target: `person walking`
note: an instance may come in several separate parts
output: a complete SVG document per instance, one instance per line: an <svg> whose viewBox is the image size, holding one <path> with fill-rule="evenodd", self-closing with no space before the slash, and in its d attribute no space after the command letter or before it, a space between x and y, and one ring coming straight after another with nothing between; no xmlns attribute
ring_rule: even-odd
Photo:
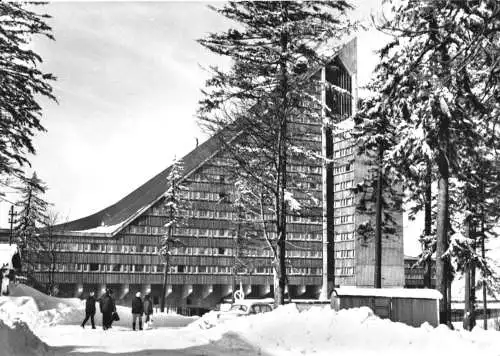
<svg viewBox="0 0 500 356"><path fill-rule="evenodd" d="M94 318L96 312L96 308L95 306L96 300L94 296L94 292L92 290L86 300L85 313L85 318L82 323L80 327L84 328L86 323L89 319L90 317L92 328L92 329L96 329L95 325Z"/></svg>
<svg viewBox="0 0 500 356"><path fill-rule="evenodd" d="M133 330L136 330L136 321L138 318L139 324L139 330L142 330L142 315L144 311L143 303L141 297L141 293L139 292L138 291L132 301L132 313L133 319L132 324Z"/></svg>
<svg viewBox="0 0 500 356"><path fill-rule="evenodd" d="M150 317L153 313L153 304L149 294L146 294L144 300L143 305L145 316L145 324L150 322L151 321Z"/></svg>
<svg viewBox="0 0 500 356"><path fill-rule="evenodd" d="M105 294L101 297L100 302L100 310L102 314L102 316L103 322L102 320L103 329L106 330L110 328L113 320L112 321L113 313L116 312L116 308L115 303L111 295L112 295L112 291L110 289L106 289L106 290Z"/></svg>

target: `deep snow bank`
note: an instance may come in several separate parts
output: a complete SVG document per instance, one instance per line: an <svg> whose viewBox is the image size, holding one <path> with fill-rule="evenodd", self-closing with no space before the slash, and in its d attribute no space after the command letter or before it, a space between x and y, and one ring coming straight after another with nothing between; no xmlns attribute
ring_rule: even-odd
<svg viewBox="0 0 500 356"><path fill-rule="evenodd" d="M48 346L44 343L36 336L33 333L25 323L16 321L10 326L6 324L0 319L0 356L12 356L16 355L31 356L53 355Z"/></svg>
<svg viewBox="0 0 500 356"><path fill-rule="evenodd" d="M22 284L14 285L11 284L10 288L11 294L5 297L0 297L0 320L6 321L7 323L15 321L23 321L32 329L42 326L51 325L55 325L59 323L65 323L66 320L73 320L80 319L84 305L81 300L74 298L57 298L46 295L28 286Z"/></svg>
<svg viewBox="0 0 500 356"><path fill-rule="evenodd" d="M85 301L75 298L58 298L49 296L23 284L11 285L11 295L7 297L0 297L0 320L9 321L23 321L32 329L48 326L61 325L79 325L83 321L85 314ZM199 317L186 317L174 314L159 313L153 315L153 325L156 327L183 327ZM120 317L119 321L112 324L118 326L131 327L132 323L131 307L117 306L117 311ZM99 311L98 303L96 303L97 312L95 316L95 321L98 326L102 325L102 315ZM90 325L90 320L87 325Z"/></svg>
<svg viewBox="0 0 500 356"><path fill-rule="evenodd" d="M9 288L10 288L10 297L32 297L36 304L38 309L41 311L52 309L58 309L66 307L73 307L77 308L83 305L81 300L77 298L59 298L50 296L43 293L31 287L24 284L11 284Z"/></svg>
<svg viewBox="0 0 500 356"><path fill-rule="evenodd" d="M397 356L420 355L424 354L435 355L441 354L468 355L479 352L483 355L498 355L500 341L497 332L480 330L472 332L452 331L443 326L434 328L426 323L419 328L411 327L401 323L396 323L378 318L370 309L366 307L335 312L328 307L314 307L307 311L299 312L294 304L289 304L269 313L229 320L203 332L208 334L212 340L218 340L228 333L234 332L252 344L260 347L263 351L278 355L330 355L334 352L343 356L354 355L376 355L380 354ZM189 327L198 327L202 319Z"/></svg>

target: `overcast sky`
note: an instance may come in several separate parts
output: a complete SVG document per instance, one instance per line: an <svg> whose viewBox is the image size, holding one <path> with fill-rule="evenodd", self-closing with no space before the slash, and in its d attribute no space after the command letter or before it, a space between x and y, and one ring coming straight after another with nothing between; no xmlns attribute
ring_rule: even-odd
<svg viewBox="0 0 500 356"><path fill-rule="evenodd" d="M46 5L45 10L53 17L50 21L56 40L36 39L35 49L44 59L43 70L55 74L58 79L54 86L59 104L44 102L43 124L49 132L37 135L35 139L37 155L31 159L33 167L49 187L46 197L53 204L53 209L69 220L86 216L116 202L168 166L174 157L181 157L195 147L197 137L201 142L207 137L196 124L195 114L201 89L207 76L202 67L214 64L227 64L227 61L213 55L196 43L196 39L228 27L228 22L208 8L206 2L57 2ZM358 34L358 78L360 86L366 83L376 62L373 51L383 44L383 36L372 30ZM360 0L354 17L367 19L370 13L379 9L381 0ZM0 206L0 225L6 226L9 204L2 202Z"/></svg>

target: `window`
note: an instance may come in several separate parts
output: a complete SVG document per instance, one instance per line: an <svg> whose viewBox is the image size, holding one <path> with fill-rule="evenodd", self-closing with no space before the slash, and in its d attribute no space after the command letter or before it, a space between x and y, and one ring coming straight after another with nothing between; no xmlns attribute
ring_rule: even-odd
<svg viewBox="0 0 500 356"><path fill-rule="evenodd" d="M144 272L144 265L142 265L136 264L135 267L135 272Z"/></svg>
<svg viewBox="0 0 500 356"><path fill-rule="evenodd" d="M228 196L227 193L223 192L219 192L219 199L217 199L221 202L226 202L228 200Z"/></svg>
<svg viewBox="0 0 500 356"><path fill-rule="evenodd" d="M91 263L89 266L89 270L92 271L99 271L99 264Z"/></svg>
<svg viewBox="0 0 500 356"><path fill-rule="evenodd" d="M111 271L116 272L120 272L121 270L121 266L123 265L119 264L114 264L112 265L111 266Z"/></svg>
<svg viewBox="0 0 500 356"><path fill-rule="evenodd" d="M93 244L90 244L90 250L93 251L100 251L101 249L101 248L100 244L95 243L91 243Z"/></svg>
<svg viewBox="0 0 500 356"><path fill-rule="evenodd" d="M337 267L336 270L335 274L338 275L353 275L354 273L354 268L352 267Z"/></svg>
<svg viewBox="0 0 500 356"><path fill-rule="evenodd" d="M178 265L177 268L177 272L180 273L184 273L185 271L185 266L183 265Z"/></svg>

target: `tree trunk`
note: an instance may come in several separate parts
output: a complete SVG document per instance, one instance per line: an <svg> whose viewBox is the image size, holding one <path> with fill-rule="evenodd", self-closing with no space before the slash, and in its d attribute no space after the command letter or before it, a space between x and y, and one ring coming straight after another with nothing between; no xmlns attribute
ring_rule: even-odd
<svg viewBox="0 0 500 356"><path fill-rule="evenodd" d="M449 291L451 267L449 259L442 256L447 252L449 244L448 234L449 228L448 214L449 204L449 158L450 142L449 138L450 124L450 117L442 109L441 101L446 100L438 95L433 101L431 110L434 121L438 124L437 147L437 156L436 161L438 169L437 177L438 181L437 215L436 220L436 289L441 293L443 298L440 300L439 315L440 323L451 325L449 304L451 291ZM433 58L432 63L435 67L439 78L445 78L449 76L450 67L446 65L450 59L448 54L447 43L438 37L439 27L435 15L430 7L428 20L430 32L429 38L437 48L439 54L439 58Z"/></svg>
<svg viewBox="0 0 500 356"><path fill-rule="evenodd" d="M471 306L471 275L472 263L470 259L466 263L464 271L465 287L465 300L463 322L463 328L469 331L473 328L471 317L472 317L473 310ZM471 235L471 218L469 215L465 223L465 235L466 239L470 239Z"/></svg>
<svg viewBox="0 0 500 356"><path fill-rule="evenodd" d="M169 263L169 259L168 254L165 258L164 269L163 282L161 298L160 303L160 311L164 313L166 302L166 297L167 287L168 275Z"/></svg>
<svg viewBox="0 0 500 356"><path fill-rule="evenodd" d="M375 258L374 281L374 288L382 288L382 209L383 211L382 200L383 181L382 172L382 161L383 149L379 143L377 155L377 176L376 199L376 206L375 239Z"/></svg>
<svg viewBox="0 0 500 356"><path fill-rule="evenodd" d="M471 323L471 331L476 325L476 312L475 308L476 304L476 266L475 259L472 259L470 266L470 284L471 288L470 295L470 301ZM472 239L472 250L475 256L476 250L475 231L472 219L471 221Z"/></svg>
<svg viewBox="0 0 500 356"><path fill-rule="evenodd" d="M277 275L274 282L275 288L275 306L284 304L285 287L287 278L286 273L286 248L285 244L286 238L286 218L287 204L285 198L285 194L287 186L287 132L288 124L287 126L288 96L288 74L286 54L288 50L288 44L289 40L287 31L282 31L280 41L281 49L281 57L279 63L280 69L279 92L279 97L280 101L278 111L279 128L278 137L278 146L277 199L276 203L277 211L277 229L278 239L276 251L278 261L278 265L276 269ZM282 8L283 22L286 23L288 18L287 3L281 3Z"/></svg>
<svg viewBox="0 0 500 356"><path fill-rule="evenodd" d="M432 168L431 163L428 159L427 164L427 169L425 177L424 207L425 220L424 223L424 232L425 236L430 236L432 232L432 187L431 189L432 181ZM432 288L432 254L423 262L424 271L423 280L425 288ZM430 246L425 246L426 249Z"/></svg>
<svg viewBox="0 0 500 356"><path fill-rule="evenodd" d="M441 121L439 137L439 141L440 151L438 159L438 202L436 237L436 289L441 292L443 297L440 301L440 323L447 324L451 321L448 308L448 294L449 262L447 258L442 257L448 249L449 242L448 239L448 215L449 193L449 172L448 161L449 131L449 125L448 118L443 117Z"/></svg>
<svg viewBox="0 0 500 356"><path fill-rule="evenodd" d="M321 300L328 300L331 291L335 286L335 249L334 226L333 222L334 218L334 200L333 198L334 194L333 189L334 185L333 170L333 163L328 161L333 158L333 140L331 128L327 127L325 110L326 100L325 70L324 66L321 73L323 86L321 92L322 100L322 157L323 161L322 174L322 239L323 243L322 248L322 287L320 297Z"/></svg>
<svg viewBox="0 0 500 356"><path fill-rule="evenodd" d="M166 249L164 257L165 258L164 271L162 291L160 305L160 309L162 313L165 307L166 301L167 282L168 278L169 260L169 253L170 248L169 244L173 243L172 242L173 228L173 223L176 213L171 205L169 211L169 222L167 240L165 245ZM176 183L175 178L172 183L172 199L175 200L175 191Z"/></svg>
<svg viewBox="0 0 500 356"><path fill-rule="evenodd" d="M483 281L482 289L483 303L483 326L484 330L487 330L487 295L486 284L484 279L485 275L484 276L484 271L482 271ZM481 255L484 261L485 257L485 244L484 213L484 209L482 209L481 220ZM484 192L483 190L483 194L484 196Z"/></svg>

